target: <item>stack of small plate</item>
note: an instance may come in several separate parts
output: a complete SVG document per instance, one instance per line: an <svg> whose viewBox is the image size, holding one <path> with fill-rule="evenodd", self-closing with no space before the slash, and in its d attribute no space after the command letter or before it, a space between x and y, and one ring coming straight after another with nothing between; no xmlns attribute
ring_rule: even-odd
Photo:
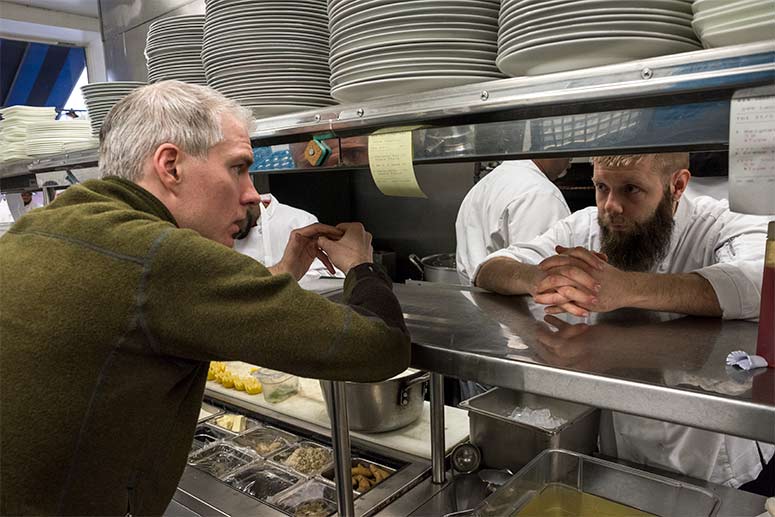
<svg viewBox="0 0 775 517"><path fill-rule="evenodd" d="M536 75L611 64L650 57L696 50L702 48L692 28L692 0L504 0L501 6L497 64L501 71L511 76Z"/></svg>
<svg viewBox="0 0 775 517"><path fill-rule="evenodd" d="M27 136L29 127L39 124L44 124L54 121L57 110L53 107L40 107L17 105L0 109L0 114L4 118L0 123L0 147L4 150L0 154L0 162L31 158L27 146Z"/></svg>
<svg viewBox="0 0 775 517"><path fill-rule="evenodd" d="M503 78L495 64L499 0L329 0L331 87L332 96L340 101L357 102L392 95L406 94Z"/></svg>
<svg viewBox="0 0 775 517"><path fill-rule="evenodd" d="M142 82L127 81L125 82L111 82L93 83L87 84L81 87L82 93L87 106L93 135L98 136L104 119L115 104L135 89L146 84Z"/></svg>
<svg viewBox="0 0 775 517"><path fill-rule="evenodd" d="M328 57L328 30L325 0L271 0L259 2L248 0L207 0L202 55L208 85L253 110L255 116L264 117L335 104L330 95Z"/></svg>
<svg viewBox="0 0 775 517"><path fill-rule="evenodd" d="M96 147L99 141L91 134L89 121L84 120L61 120L36 123L27 128L27 153L32 156L67 152Z"/></svg>
<svg viewBox="0 0 775 517"><path fill-rule="evenodd" d="M202 42L205 18L201 15L186 15L163 18L152 23L147 34L145 53L148 71L148 81L152 83L163 80L178 80L190 83L203 85L207 84L201 58Z"/></svg>
<svg viewBox="0 0 775 517"><path fill-rule="evenodd" d="M706 47L716 47L775 39L775 0L696 0L692 5L694 15L693 26L700 39Z"/></svg>

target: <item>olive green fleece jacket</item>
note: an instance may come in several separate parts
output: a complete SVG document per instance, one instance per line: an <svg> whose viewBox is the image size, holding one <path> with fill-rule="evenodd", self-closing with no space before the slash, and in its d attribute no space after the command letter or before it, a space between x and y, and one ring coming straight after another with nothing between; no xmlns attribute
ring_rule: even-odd
<svg viewBox="0 0 775 517"><path fill-rule="evenodd" d="M170 501L186 463L211 360L241 360L307 377L336 380L375 381L390 377L409 366L410 343L400 308L386 276L367 264L350 271L345 282L346 305L336 304L300 288L289 274L273 276L261 264L190 230L179 229L166 207L147 191L128 181L110 177L70 188L47 207L29 212L0 239L0 514L15 515L161 515Z"/></svg>

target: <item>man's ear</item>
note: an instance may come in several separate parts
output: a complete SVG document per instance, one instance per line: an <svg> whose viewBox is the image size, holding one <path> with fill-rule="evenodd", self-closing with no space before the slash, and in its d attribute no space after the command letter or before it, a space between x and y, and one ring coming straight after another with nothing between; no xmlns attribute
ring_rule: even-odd
<svg viewBox="0 0 775 517"><path fill-rule="evenodd" d="M688 169L681 169L671 174L671 191L674 201L678 201L685 191L692 175Z"/></svg>
<svg viewBox="0 0 775 517"><path fill-rule="evenodd" d="M153 156L153 170L159 181L169 190L176 190L180 182L181 178L178 169L182 157L181 152L178 147L170 143L164 143L157 148Z"/></svg>

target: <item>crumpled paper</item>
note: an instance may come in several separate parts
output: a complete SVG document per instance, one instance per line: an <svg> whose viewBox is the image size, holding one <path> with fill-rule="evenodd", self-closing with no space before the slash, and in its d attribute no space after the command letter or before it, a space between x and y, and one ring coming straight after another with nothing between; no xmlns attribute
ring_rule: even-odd
<svg viewBox="0 0 775 517"><path fill-rule="evenodd" d="M734 351L729 353L726 359L726 364L730 366L736 366L744 370L750 370L756 368L768 367L768 363L765 358L757 355L751 355L743 351Z"/></svg>

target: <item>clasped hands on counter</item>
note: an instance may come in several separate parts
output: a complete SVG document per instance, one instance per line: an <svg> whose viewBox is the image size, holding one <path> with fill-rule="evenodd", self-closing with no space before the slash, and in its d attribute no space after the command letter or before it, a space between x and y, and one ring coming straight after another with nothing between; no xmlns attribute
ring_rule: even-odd
<svg viewBox="0 0 775 517"><path fill-rule="evenodd" d="M372 235L359 223L340 223L335 227L319 223L315 223L291 232L287 246L280 262L268 268L273 275L288 273L298 280L307 272L315 259L320 259L331 274L335 274L335 267L347 274L349 270L363 263L373 262Z"/></svg>

